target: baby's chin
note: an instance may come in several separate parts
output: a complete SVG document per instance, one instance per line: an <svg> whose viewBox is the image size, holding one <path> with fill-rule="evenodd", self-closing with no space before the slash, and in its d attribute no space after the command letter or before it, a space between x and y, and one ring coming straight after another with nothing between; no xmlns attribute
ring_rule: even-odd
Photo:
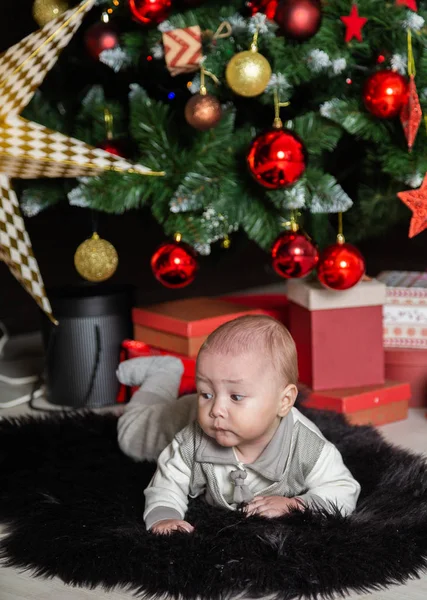
<svg viewBox="0 0 427 600"><path fill-rule="evenodd" d="M237 441L235 434L229 431L225 430L214 430L211 428L207 429L203 429L206 434L211 438L215 440L219 445L226 447L232 447L236 445Z"/></svg>

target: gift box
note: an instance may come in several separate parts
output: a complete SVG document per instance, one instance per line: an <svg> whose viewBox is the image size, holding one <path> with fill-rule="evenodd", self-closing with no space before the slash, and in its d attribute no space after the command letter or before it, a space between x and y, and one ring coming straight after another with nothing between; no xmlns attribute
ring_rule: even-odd
<svg viewBox="0 0 427 600"><path fill-rule="evenodd" d="M412 396L410 402L410 406L415 407L427 407L427 349L407 348L395 349L386 349L385 354L385 372L387 379L401 380L409 382Z"/></svg>
<svg viewBox="0 0 427 600"><path fill-rule="evenodd" d="M427 272L397 271L384 271L379 274L377 279L382 282L387 286L386 291L386 305L414 306L427 307Z"/></svg>
<svg viewBox="0 0 427 600"><path fill-rule="evenodd" d="M374 280L363 281L353 288L339 292L331 291L323 287L317 282L290 280L287 287L287 293L289 301L289 328L297 346L300 381L315 390L327 390L369 385L384 384L384 360L382 310L385 297L385 285Z"/></svg>
<svg viewBox="0 0 427 600"><path fill-rule="evenodd" d="M172 76L193 72L199 69L203 58L202 47L202 36L200 27L198 25L185 28L172 30L163 32L162 36L164 48L165 61L168 69Z"/></svg>
<svg viewBox="0 0 427 600"><path fill-rule="evenodd" d="M284 294L249 294L251 295L224 296L220 298L226 301L247 306L245 307L262 309L265 313L287 326L288 326L288 314L289 310L288 303L288 297Z"/></svg>
<svg viewBox="0 0 427 600"><path fill-rule="evenodd" d="M196 368L196 359L163 350L135 340L124 340L122 344L122 352L120 357L120 361L141 357L157 356L162 355L174 356L178 358L182 361L184 369L179 390L179 396L195 392L196 388L195 378ZM126 402L137 389L136 387L129 390L126 386L122 385L117 396L117 402L121 403Z"/></svg>
<svg viewBox="0 0 427 600"><path fill-rule="evenodd" d="M320 391L307 390L308 396L303 403L305 407L342 413L349 422L356 425L381 425L407 418L409 401L411 397L411 389L408 383L387 381L382 386L366 386L348 389Z"/></svg>
<svg viewBox="0 0 427 600"><path fill-rule="evenodd" d="M134 339L145 343L151 346L190 357L195 357L203 343L211 332L221 325L240 316L254 314L268 314L268 312L258 308L251 308L216 298L198 297L137 308L133 309Z"/></svg>
<svg viewBox="0 0 427 600"><path fill-rule="evenodd" d="M427 349L427 324L401 323L397 324L384 324L383 337L384 335L384 348L422 348Z"/></svg>

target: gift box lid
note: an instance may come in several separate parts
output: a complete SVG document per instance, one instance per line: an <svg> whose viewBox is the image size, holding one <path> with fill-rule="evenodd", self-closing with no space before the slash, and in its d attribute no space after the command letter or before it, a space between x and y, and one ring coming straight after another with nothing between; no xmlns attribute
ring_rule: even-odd
<svg viewBox="0 0 427 600"><path fill-rule="evenodd" d="M383 305L385 301L385 296L386 286L382 283L372 278L372 280L362 281L352 288L344 291L338 291L330 290L324 287L317 281L295 280L289 280L287 287L287 295L289 300L309 310L326 310Z"/></svg>
<svg viewBox="0 0 427 600"><path fill-rule="evenodd" d="M221 299L206 297L193 298L162 303L133 309L133 320L135 324L147 326L153 329L167 332L185 337L193 337L207 335L221 325L240 316L253 314L266 315L267 311L225 301Z"/></svg>
<svg viewBox="0 0 427 600"><path fill-rule="evenodd" d="M350 413L381 406L411 398L411 389L409 383L387 381L381 385L322 391L317 392L309 390L309 397L303 402L306 407L326 410L330 410L341 413Z"/></svg>
<svg viewBox="0 0 427 600"><path fill-rule="evenodd" d="M383 271L378 275L378 279L386 285L386 296L388 304L409 304L413 303L423 305L427 305L427 272L395 271Z"/></svg>
<svg viewBox="0 0 427 600"><path fill-rule="evenodd" d="M285 324L288 322L288 297L284 294L247 294L243 295L234 295L220 297L225 301L243 305L249 307L262 309L267 314Z"/></svg>
<svg viewBox="0 0 427 600"><path fill-rule="evenodd" d="M196 358L183 355L151 346L143 342L128 339L123 341L122 347L126 352L127 359L148 356L173 356L179 358L182 362L184 366L184 371L183 376L195 378L196 368Z"/></svg>
<svg viewBox="0 0 427 600"><path fill-rule="evenodd" d="M389 287L394 288L427 288L427 272L411 271L382 271L377 277L377 279Z"/></svg>

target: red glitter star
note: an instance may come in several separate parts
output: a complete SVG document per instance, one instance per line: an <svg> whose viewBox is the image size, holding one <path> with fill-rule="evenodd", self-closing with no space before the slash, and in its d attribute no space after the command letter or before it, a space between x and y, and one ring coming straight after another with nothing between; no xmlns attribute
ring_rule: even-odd
<svg viewBox="0 0 427 600"><path fill-rule="evenodd" d="M405 204L412 210L413 214L410 225L409 236L411 238L415 236L427 228L427 172L426 174L420 188L416 190L411 190L397 193L397 195L401 201Z"/></svg>
<svg viewBox="0 0 427 600"><path fill-rule="evenodd" d="M416 0L396 0L395 3L396 5L405 6L414 11L417 11L417 7Z"/></svg>
<svg viewBox="0 0 427 600"><path fill-rule="evenodd" d="M349 42L354 36L358 41L362 41L362 34L361 29L366 23L368 19L364 17L360 17L358 12L358 8L356 4L353 4L349 16L344 16L340 17L341 20L346 26L345 42Z"/></svg>

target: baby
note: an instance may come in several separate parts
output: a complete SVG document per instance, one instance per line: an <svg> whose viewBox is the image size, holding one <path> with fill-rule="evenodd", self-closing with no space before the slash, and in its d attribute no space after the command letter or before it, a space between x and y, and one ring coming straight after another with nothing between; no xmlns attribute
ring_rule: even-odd
<svg viewBox="0 0 427 600"><path fill-rule="evenodd" d="M343 463L341 455L334 445L327 441L316 426L293 406L297 396L297 358L295 344L288 330L274 319L264 316L245 316L224 324L209 336L199 352L196 373L197 395L186 396L176 403L177 409L171 420L171 387L166 384L171 374L167 364L160 368L162 357L154 357L158 368L144 374L144 385L133 398L126 413L119 419L119 442L123 450L135 458L147 458L146 449L172 440L159 456L157 469L145 493L146 502L144 516L147 529L160 535L178 530L190 532L195 528L184 520L189 498L203 496L208 503L231 510L242 508L246 515L279 516L292 510L321 507L332 512L337 507L344 515L354 510L361 488ZM166 427L147 427L147 419L155 418ZM175 395L179 381L176 377L173 386ZM189 424L175 434L186 419ZM154 359L138 359L133 363Z"/></svg>

